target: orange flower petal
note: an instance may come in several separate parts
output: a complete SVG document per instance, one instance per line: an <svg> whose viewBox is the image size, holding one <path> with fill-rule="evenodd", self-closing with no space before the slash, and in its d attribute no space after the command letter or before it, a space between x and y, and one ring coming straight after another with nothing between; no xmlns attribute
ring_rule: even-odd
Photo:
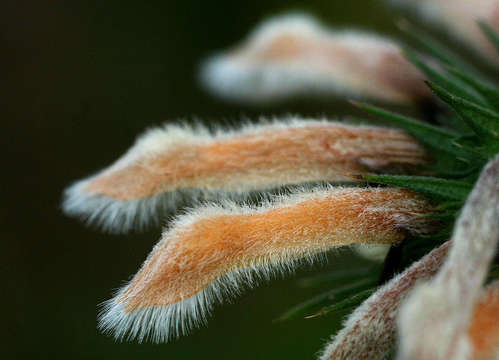
<svg viewBox="0 0 499 360"><path fill-rule="evenodd" d="M252 285L256 278L269 276L293 268L293 264L302 259L312 259L315 255L336 247L357 243L379 244L396 243L402 240L405 232L419 232L427 230L428 203L407 190L386 189L326 188L306 193L297 193L287 197L280 197L268 204L259 208L241 207L228 202L223 206L205 206L177 219L170 229L166 231L141 269L128 285L113 299L109 302L101 319L100 327L120 338L127 336L141 340L150 336L154 341L164 341L183 333L203 322L215 301L239 293L242 285Z"/></svg>
<svg viewBox="0 0 499 360"><path fill-rule="evenodd" d="M382 128L349 126L334 122L294 119L260 125L249 126L241 130L221 132L213 134L203 127L193 128L172 125L146 132L125 155L114 164L96 175L78 182L67 190L64 207L67 213L83 217L113 231L124 231L145 225L151 221L155 221L186 199L217 199L231 196L244 198L250 191L263 191L285 185L325 181L352 181L347 174L394 168L410 168L425 162L427 157L422 147L412 138L402 131Z"/></svg>

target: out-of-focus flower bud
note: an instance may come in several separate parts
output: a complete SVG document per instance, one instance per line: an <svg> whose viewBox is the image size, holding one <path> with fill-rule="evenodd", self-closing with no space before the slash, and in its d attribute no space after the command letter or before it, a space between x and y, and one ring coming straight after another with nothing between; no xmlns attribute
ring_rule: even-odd
<svg viewBox="0 0 499 360"><path fill-rule="evenodd" d="M320 94L327 96L334 94L344 97L366 97L385 101L401 103L416 102L430 95L424 83L422 74L411 64L402 55L396 42L373 34L350 30L334 31L326 28L309 16L296 14L273 18L264 22L240 45L228 51L214 56L206 61L202 67L201 78L205 87L218 96L229 99L247 102L263 103L296 95Z"/></svg>

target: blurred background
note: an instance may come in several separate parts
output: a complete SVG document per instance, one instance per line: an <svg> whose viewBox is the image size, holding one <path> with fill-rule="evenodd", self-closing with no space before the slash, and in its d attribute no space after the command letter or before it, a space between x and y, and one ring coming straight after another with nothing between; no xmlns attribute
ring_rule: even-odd
<svg viewBox="0 0 499 360"><path fill-rule="evenodd" d="M298 99L260 108L224 103L200 89L198 78L199 62L214 52L234 45L264 18L291 10L307 11L333 27L357 27L391 35L396 34L393 11L378 0L314 1L301 2L269 0L235 1L49 1L3 1L1 6L0 39L4 54L1 59L4 109L2 140L4 171L1 189L3 202L0 213L3 314L2 353L7 354L5 358L72 359L313 359L328 338L338 330L346 312L321 318L272 323L282 312L324 289L299 287L297 280L321 272L366 265L364 261L343 250L330 254L328 263L302 269L285 280L276 280L247 292L233 303L217 308L208 326L170 344L118 343L96 331L98 304L110 298L113 290L135 273L159 238L160 228L145 233L116 236L104 234L62 214L60 204L63 190L72 182L107 166L131 146L136 136L148 127L180 119L199 119L208 123L236 124L243 118L256 119L260 115L280 115L292 113L337 118L356 113L343 99Z"/></svg>

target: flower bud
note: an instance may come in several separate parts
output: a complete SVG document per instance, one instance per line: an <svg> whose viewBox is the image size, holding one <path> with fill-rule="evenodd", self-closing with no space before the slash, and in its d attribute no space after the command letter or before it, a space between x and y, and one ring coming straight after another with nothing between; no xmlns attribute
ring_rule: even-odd
<svg viewBox="0 0 499 360"><path fill-rule="evenodd" d="M389 102L404 103L416 102L431 95L424 84L422 74L411 64L403 56L396 42L373 34L356 31L335 31L328 29L309 16L296 14L273 18L262 23L242 44L227 52L223 52L208 59L202 66L201 79L206 88L218 96L236 101L262 103L277 100L296 95L308 95L313 94L327 96L334 94L351 97L370 98Z"/></svg>
<svg viewBox="0 0 499 360"><path fill-rule="evenodd" d="M331 187L308 192L303 192L277 198L265 205L257 207L240 206L227 202L223 205L206 205L178 218L164 234L142 267L127 286L109 301L100 320L101 329L112 333L118 338L136 338L140 341L147 338L157 341L165 341L184 333L204 322L214 303L239 294L244 287L254 285L256 279L270 277L274 274L292 270L296 264L304 260L312 260L318 255L330 249L355 243L378 244L390 244L397 243L404 239L406 232L419 233L427 231L429 206L427 202L410 191L390 188L368 189Z"/></svg>
<svg viewBox="0 0 499 360"><path fill-rule="evenodd" d="M415 140L403 131L376 127L350 126L332 122L293 118L285 121L278 121L246 127L240 130L211 132L200 126L194 128L171 125L149 131L139 139L133 147L114 164L95 175L78 182L66 190L64 208L67 213L79 216L112 231L125 231L159 221L164 218L166 212L175 209L187 199L191 202L201 199L245 198L250 192L274 189L284 185L295 185L308 182L339 181L354 181L347 175L372 171L410 169L424 163L428 159L425 151Z"/></svg>

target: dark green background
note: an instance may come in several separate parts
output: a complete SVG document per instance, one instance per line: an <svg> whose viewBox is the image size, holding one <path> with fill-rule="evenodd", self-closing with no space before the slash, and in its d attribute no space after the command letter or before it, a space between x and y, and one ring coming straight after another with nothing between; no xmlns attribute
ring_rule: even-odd
<svg viewBox="0 0 499 360"><path fill-rule="evenodd" d="M306 115L339 117L354 111L341 100L298 100L258 109L221 102L200 89L197 79L198 62L214 51L231 46L263 19L290 9L308 11L334 27L354 26L391 34L395 34L394 17L381 1L358 0L289 2L272 0L260 1L45 1L37 2L19 1L2 2L0 32L2 47L2 107L6 112L2 120L3 175L0 237L2 241L2 307L3 319L2 352L7 358L64 359L310 359L315 357L328 337L339 329L341 319L335 316L273 324L272 320L284 310L321 290L298 288L295 279L331 268L354 266L362 262L347 251L333 252L328 265L301 270L297 276L263 285L247 293L232 304L218 308L208 326L171 344L116 343L96 330L97 304L109 298L111 292L136 271L159 237L160 228L145 233L120 236L105 235L63 215L60 210L61 192L72 182L110 164L132 144L136 136L146 128L163 122L196 117L204 121L235 123L244 115L254 119L260 114L275 115L298 113Z"/></svg>

